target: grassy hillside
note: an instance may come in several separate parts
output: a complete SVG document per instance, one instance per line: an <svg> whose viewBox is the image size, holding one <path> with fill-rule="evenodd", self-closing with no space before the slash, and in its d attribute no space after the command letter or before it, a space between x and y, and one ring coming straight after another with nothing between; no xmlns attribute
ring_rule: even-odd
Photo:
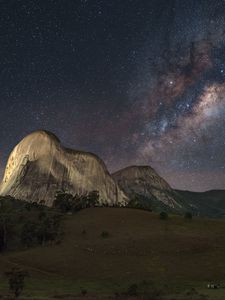
<svg viewBox="0 0 225 300"><path fill-rule="evenodd" d="M150 212L132 209L118 208L93 208L83 210L73 215L66 215L64 226L65 237L61 244L35 247L27 250L10 252L0 255L0 294L7 294L7 285L4 272L14 266L19 266L27 270L30 274L24 294L28 299L51 299L55 298L74 299L71 295L79 295L82 290L86 290L88 295L99 295L100 299L105 295L112 295L127 291L132 284L137 284L138 294L159 294L168 299L205 299L198 294L207 294L210 299L222 299L225 289L207 290L206 285L209 281L218 282L225 286L225 221L196 218L190 221L178 216L170 216L168 220L160 220L158 215ZM196 290L196 295L192 288Z"/></svg>

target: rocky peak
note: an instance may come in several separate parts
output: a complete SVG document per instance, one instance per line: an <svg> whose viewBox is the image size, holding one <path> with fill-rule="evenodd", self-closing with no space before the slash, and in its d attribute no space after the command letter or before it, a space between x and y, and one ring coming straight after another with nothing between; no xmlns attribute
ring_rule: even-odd
<svg viewBox="0 0 225 300"><path fill-rule="evenodd" d="M53 202L56 191L60 190L64 190L72 194L84 194L93 190L98 190L100 195L100 201L109 205L117 204L122 205L126 204L128 200L124 193L122 192L109 173L103 161L94 154L65 148L61 145L60 140L53 134L47 131L36 131L25 137L14 149L10 155L6 168L3 180L1 184L0 191L0 195L10 195L19 199L23 199L29 201L44 201L47 205L51 206Z"/></svg>
<svg viewBox="0 0 225 300"><path fill-rule="evenodd" d="M147 199L161 202L167 206L174 208L179 208L180 206L176 200L176 196L173 190L167 182L161 177L157 173L154 169L149 166L131 166L124 169L120 170L116 172L112 175L120 187L126 194L131 199L137 196L141 196Z"/></svg>

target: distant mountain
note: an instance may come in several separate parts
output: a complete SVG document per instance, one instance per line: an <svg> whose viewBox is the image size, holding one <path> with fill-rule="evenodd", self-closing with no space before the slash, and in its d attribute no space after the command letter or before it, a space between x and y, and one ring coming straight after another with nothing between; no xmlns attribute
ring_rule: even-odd
<svg viewBox="0 0 225 300"><path fill-rule="evenodd" d="M194 214L198 215L214 217L225 217L225 190L214 190L203 192L197 192L183 191L177 190L176 193L181 197L183 206Z"/></svg>
<svg viewBox="0 0 225 300"><path fill-rule="evenodd" d="M161 177L157 173L154 169L149 166L131 166L118 171L112 175L119 186L137 207L139 206L151 209L154 211L161 211L163 210L174 213L183 214L186 212L190 212L194 215L214 217L225 217L225 191L221 190L214 190L202 193L176 190L172 189L168 183Z"/></svg>
<svg viewBox="0 0 225 300"><path fill-rule="evenodd" d="M39 202L43 201L48 207L52 205L57 191L64 191L74 195L76 194L83 195L94 190L100 191L99 205L120 206L126 206L139 207L156 211L165 211L173 213L183 214L186 212L191 212L196 215L215 217L225 217L225 191L221 190L217 190L200 193L186 191L174 190L170 186L154 169L149 166L130 166L124 169L118 171L111 175L108 171L103 161L97 156L91 153L68 149L62 146L58 138L52 133L45 131L36 131L23 139L14 149L10 155L5 171L4 177L0 187L0 196L9 195L19 199L31 202Z"/></svg>
<svg viewBox="0 0 225 300"><path fill-rule="evenodd" d="M14 149L10 155L6 168L3 180L0 187L0 195L10 195L18 199L22 199L27 201L36 202L44 201L45 205L52 206L56 191L60 190L64 190L69 193L74 194L84 194L94 190L98 190L100 195L100 204L105 203L109 205L126 205L128 201L127 197L114 181L108 171L104 163L100 158L93 154L64 148L57 137L51 133L46 131L36 131L23 139Z"/></svg>
<svg viewBox="0 0 225 300"><path fill-rule="evenodd" d="M161 210L165 210L169 211L180 212L183 210L182 203L180 196L170 186L163 178L159 176L155 170L149 166L131 166L124 169L118 171L112 175L115 180L119 186L130 199L137 202L139 201L142 202L143 206L147 206L147 203L154 211Z"/></svg>

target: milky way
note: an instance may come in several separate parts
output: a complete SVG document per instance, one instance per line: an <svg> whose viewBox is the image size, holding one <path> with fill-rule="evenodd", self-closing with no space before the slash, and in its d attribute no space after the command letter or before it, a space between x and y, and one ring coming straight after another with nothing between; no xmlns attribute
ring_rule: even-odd
<svg viewBox="0 0 225 300"><path fill-rule="evenodd" d="M225 72L224 68L225 48L223 27L225 14L223 3L218 1L216 6L210 11L209 3L199 1L194 10L186 8L186 18L190 20L188 26L183 20L176 22L181 16L176 14L181 5L173 6L173 22L169 24L168 33L169 31L168 48L161 55L157 55L155 61L151 56L149 66L149 72L145 70L144 76L148 73L149 83L145 81L139 92L135 91L139 107L141 123L134 135L134 142L137 148L137 163L143 161L150 162L175 186L179 186L184 189L189 188L196 190L202 190L215 187L224 188L224 176L225 160L224 156L225 136L224 124L225 118ZM206 11L203 16L198 16L205 7ZM182 37L177 29L183 27ZM197 22L201 22L201 26L194 27ZM219 14L218 7L221 5L222 10ZM175 23L177 28L174 29Z"/></svg>
<svg viewBox="0 0 225 300"><path fill-rule="evenodd" d="M225 1L195 0L142 1L138 0L111 1L101 0L62 1L57 0L29 1L2 1L0 5L0 87L0 138L1 171L2 173L8 156L13 147L20 139L31 131L43 128L54 132L66 146L94 152L102 157L111 171L133 164L151 164L173 187L200 191L210 189L225 189Z"/></svg>

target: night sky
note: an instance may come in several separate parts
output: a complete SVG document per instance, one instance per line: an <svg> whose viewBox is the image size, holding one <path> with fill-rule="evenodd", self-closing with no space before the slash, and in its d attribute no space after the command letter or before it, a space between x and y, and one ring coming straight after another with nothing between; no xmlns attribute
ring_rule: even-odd
<svg viewBox="0 0 225 300"><path fill-rule="evenodd" d="M22 0L1 0L0 5L0 165L2 175L10 151L26 134L38 129L46 129L56 134L65 146L96 153L104 160L111 172L132 164L148 164L155 168L173 187L198 191L213 189L225 189L225 1L221 0L48 0L40 1Z"/></svg>

